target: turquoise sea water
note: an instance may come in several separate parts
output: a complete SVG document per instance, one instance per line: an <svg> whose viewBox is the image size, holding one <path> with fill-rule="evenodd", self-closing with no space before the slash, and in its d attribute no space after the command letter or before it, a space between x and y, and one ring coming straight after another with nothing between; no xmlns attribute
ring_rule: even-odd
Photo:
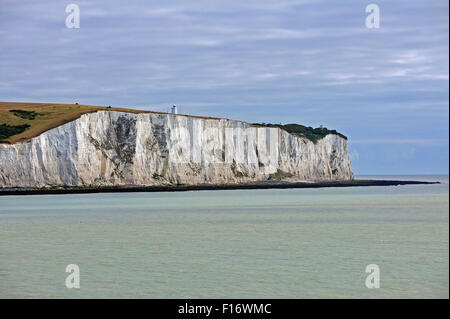
<svg viewBox="0 0 450 319"><path fill-rule="evenodd" d="M9 298L240 298L449 298L449 195L448 176L395 177L383 176L384 179L442 180L442 185L412 185L408 186L265 190L235 190L168 193L132 193L14 196L0 197L0 297ZM77 264L80 268L80 289L68 289L65 285L67 264ZM368 289L365 285L367 264L377 264L380 269L380 289Z"/></svg>

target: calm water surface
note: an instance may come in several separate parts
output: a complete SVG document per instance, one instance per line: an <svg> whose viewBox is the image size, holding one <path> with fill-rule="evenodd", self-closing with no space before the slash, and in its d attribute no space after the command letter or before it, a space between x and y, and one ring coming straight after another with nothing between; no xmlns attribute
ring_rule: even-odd
<svg viewBox="0 0 450 319"><path fill-rule="evenodd" d="M129 193L17 196L0 197L0 298L89 298L381 298L449 298L449 197L448 176L428 176L409 179L441 180L445 184L386 187L366 187L270 190L236 190L169 193ZM381 289L365 288L365 266L374 263L381 268ZM65 267L69 264L78 264L81 272L81 289L65 288ZM408 179L402 175L394 179Z"/></svg>

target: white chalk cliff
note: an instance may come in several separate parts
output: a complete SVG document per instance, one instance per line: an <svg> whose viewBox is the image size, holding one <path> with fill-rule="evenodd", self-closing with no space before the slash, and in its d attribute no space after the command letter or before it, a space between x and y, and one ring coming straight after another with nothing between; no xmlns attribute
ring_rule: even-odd
<svg viewBox="0 0 450 319"><path fill-rule="evenodd" d="M325 181L354 179L349 158L347 140L335 134L329 134L315 143L277 128L257 128L244 122L224 119L211 119L169 114L143 113L138 114L113 111L99 111L83 115L78 119L45 132L30 140L13 144L0 144L0 187L30 187L108 185L138 185L246 183L271 179L280 179L292 181Z"/></svg>

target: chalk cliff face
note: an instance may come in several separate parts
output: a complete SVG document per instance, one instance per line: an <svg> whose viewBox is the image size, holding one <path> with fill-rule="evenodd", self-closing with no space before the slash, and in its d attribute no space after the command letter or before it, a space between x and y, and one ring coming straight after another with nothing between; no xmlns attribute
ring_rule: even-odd
<svg viewBox="0 0 450 319"><path fill-rule="evenodd" d="M273 179L296 181L353 180L346 139L331 133L315 144L309 140L295 136L277 128L258 128L243 122L223 119L210 119L168 114L144 113L139 114L110 111L99 111L83 115L78 119L48 131L30 140L14 144L0 144L0 187L43 187L64 185L75 186L98 185L145 185L223 183L241 183Z"/></svg>

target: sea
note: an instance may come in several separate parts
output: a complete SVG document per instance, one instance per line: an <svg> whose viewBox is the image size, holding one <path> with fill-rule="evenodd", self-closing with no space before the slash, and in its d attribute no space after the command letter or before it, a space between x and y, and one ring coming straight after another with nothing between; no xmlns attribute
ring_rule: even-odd
<svg viewBox="0 0 450 319"><path fill-rule="evenodd" d="M0 196L0 298L449 298L449 176L360 176L356 178L438 181L442 184L304 189L231 190L146 193L124 193Z"/></svg>

